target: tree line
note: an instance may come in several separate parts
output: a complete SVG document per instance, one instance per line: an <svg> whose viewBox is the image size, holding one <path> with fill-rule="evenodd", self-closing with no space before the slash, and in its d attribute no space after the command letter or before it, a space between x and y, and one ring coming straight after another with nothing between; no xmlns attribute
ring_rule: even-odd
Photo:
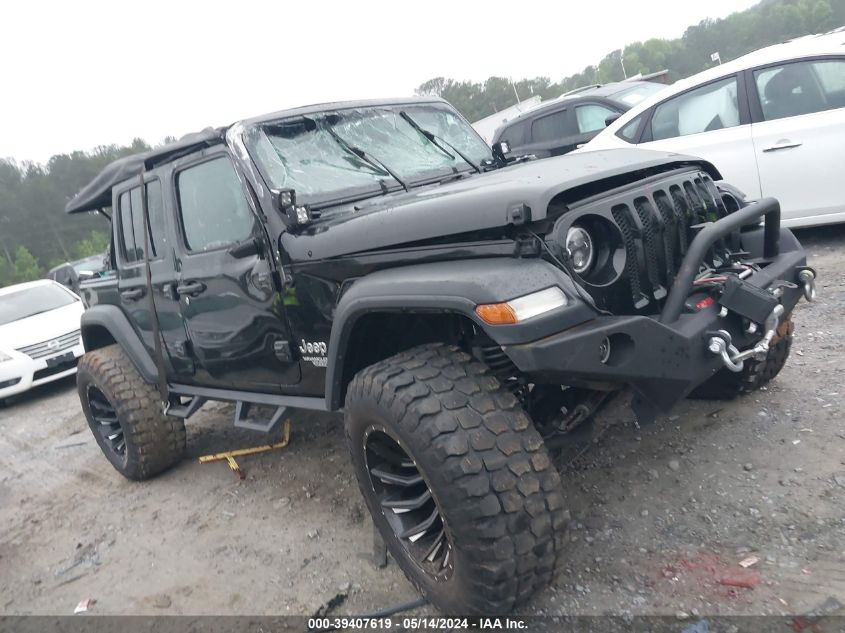
<svg viewBox="0 0 845 633"><path fill-rule="evenodd" d="M418 94L436 94L448 100L472 122L515 104L514 88L523 100L537 94L546 100L581 86L620 80L627 76L667 69L672 80L687 76L711 66L710 54L718 51L724 61L758 48L803 35L827 31L845 24L845 0L764 0L751 8L722 19L708 19L688 28L682 37L673 40L653 39L628 45L609 54L597 64L553 84L547 76L512 81L503 77L491 77L481 83L437 77L424 83L416 89ZM79 151L53 156L45 165L0 158L0 286L41 277L54 265L103 252L108 244L110 228L107 219L96 213L69 216L63 212L65 203L109 163L117 158L150 149L150 145L142 139L136 139L128 146L101 146L90 152Z"/></svg>
<svg viewBox="0 0 845 633"><path fill-rule="evenodd" d="M524 78L513 81L506 77L490 77L482 82L463 81L450 78L438 77L426 81L416 89L417 94L441 96L451 103L470 121L476 121L515 104L518 96L522 100L538 95L544 100L553 98L579 87L622 80L628 77L668 70L670 82L692 75L718 63L711 60L711 54L718 52L722 61L730 60L762 47L808 34L825 32L845 25L845 0L764 0L747 10L734 13L722 19L708 19L687 28L682 37L669 40L656 38L632 43L605 56L598 64L588 66L582 71L556 82L547 77Z"/></svg>

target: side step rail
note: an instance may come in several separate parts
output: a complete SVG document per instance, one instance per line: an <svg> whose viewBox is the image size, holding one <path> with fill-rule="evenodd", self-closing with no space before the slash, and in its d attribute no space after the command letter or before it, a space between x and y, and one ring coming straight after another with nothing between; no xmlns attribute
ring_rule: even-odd
<svg viewBox="0 0 845 633"><path fill-rule="evenodd" d="M236 404L234 418L234 426L240 428L269 433L277 426L287 409L285 406L278 406L269 420L263 421L249 416L252 403L239 400Z"/></svg>
<svg viewBox="0 0 845 633"><path fill-rule="evenodd" d="M201 396L190 396L186 403L181 403L182 397L177 395L174 399L181 404L173 404L173 396L171 393L171 400L167 405L164 412L167 415L184 419L188 419L202 407L209 399Z"/></svg>

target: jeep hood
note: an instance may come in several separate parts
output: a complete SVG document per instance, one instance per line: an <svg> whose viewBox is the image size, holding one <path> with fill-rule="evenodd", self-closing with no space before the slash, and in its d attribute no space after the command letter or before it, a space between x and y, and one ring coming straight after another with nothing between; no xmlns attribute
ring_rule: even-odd
<svg viewBox="0 0 845 633"><path fill-rule="evenodd" d="M410 191L372 198L332 210L300 232L283 234L281 238L285 249L293 261L313 261L458 234L509 225L509 210L522 203L530 208L532 222L545 218L549 204L559 194L584 186L636 172L644 176L688 165L705 169L715 179L721 178L716 169L706 161L684 155L631 148L599 151L527 162L440 185L421 186Z"/></svg>

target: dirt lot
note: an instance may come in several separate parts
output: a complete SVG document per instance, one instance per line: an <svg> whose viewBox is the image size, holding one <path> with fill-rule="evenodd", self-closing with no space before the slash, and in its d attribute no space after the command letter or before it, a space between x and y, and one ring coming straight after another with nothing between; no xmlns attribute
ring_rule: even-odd
<svg viewBox="0 0 845 633"><path fill-rule="evenodd" d="M8 614L68 614L82 598L95 598L94 614L311 614L339 593L349 595L336 613L362 613L416 597L394 563L380 571L370 562L371 525L354 482L337 416L296 413L289 449L242 460L248 477L240 482L223 463L198 465L198 455L261 443L264 437L231 428L229 407L209 405L188 424L188 457L179 467L151 482L136 485L121 478L102 456L85 424L71 379L33 392L0 411L0 612ZM845 604L845 423L842 412L845 324L845 226L800 232L821 278L819 302L798 305L794 349L788 366L767 390L733 402L686 402L654 424L637 430L625 409L617 407L604 414L597 439L580 458L561 465L572 519L570 564L554 586L525 607L527 613L596 614L757 614L805 612L832 597ZM745 570L736 563L752 555L760 561ZM725 580L753 586L748 588L720 584Z"/></svg>

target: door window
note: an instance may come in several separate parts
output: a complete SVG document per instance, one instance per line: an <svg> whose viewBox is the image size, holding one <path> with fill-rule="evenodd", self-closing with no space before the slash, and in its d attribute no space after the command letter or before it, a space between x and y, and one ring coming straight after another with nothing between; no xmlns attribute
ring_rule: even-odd
<svg viewBox="0 0 845 633"><path fill-rule="evenodd" d="M796 62L754 71L755 82L764 118L770 120L813 113L836 108L845 107L845 60L818 60L812 61Z"/></svg>
<svg viewBox="0 0 845 633"><path fill-rule="evenodd" d="M576 118L580 134L584 134L604 129L606 125L605 121L608 116L618 113L616 111L607 107L596 104L589 104L576 107Z"/></svg>
<svg viewBox="0 0 845 633"><path fill-rule="evenodd" d="M177 184L180 213L187 250L198 252L217 249L244 240L252 234L254 219L233 166L228 157L223 156L185 169L178 174Z"/></svg>
<svg viewBox="0 0 845 633"><path fill-rule="evenodd" d="M701 87L682 94L666 101L656 107L652 119L652 136L655 141L738 126L740 122L737 93L738 89L736 77L731 77Z"/></svg>
<svg viewBox="0 0 845 633"><path fill-rule="evenodd" d="M560 140L572 134L567 128L567 110L562 110L552 114L541 117L533 121L532 126L532 141L535 143L547 142Z"/></svg>
<svg viewBox="0 0 845 633"><path fill-rule="evenodd" d="M144 236L142 199L140 185L128 191L122 193L119 197L120 248L125 262L129 264L144 260ZM159 252L163 252L162 248L166 241L165 235L163 202L160 182L156 180L146 183L148 212L150 217L149 236L152 244L151 257L155 258Z"/></svg>

